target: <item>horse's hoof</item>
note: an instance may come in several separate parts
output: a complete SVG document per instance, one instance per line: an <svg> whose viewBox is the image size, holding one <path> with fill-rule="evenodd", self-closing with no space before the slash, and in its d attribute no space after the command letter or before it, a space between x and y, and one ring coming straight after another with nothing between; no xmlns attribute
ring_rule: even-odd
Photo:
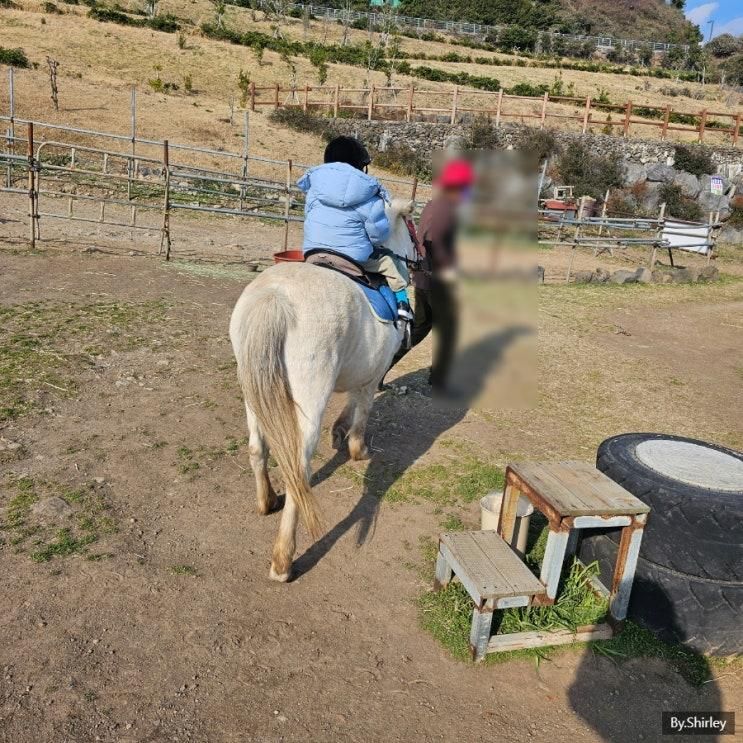
<svg viewBox="0 0 743 743"><path fill-rule="evenodd" d="M288 582L291 576L291 570L284 573L279 573L275 572L273 565L270 568L269 575L270 579L283 583Z"/></svg>
<svg viewBox="0 0 743 743"><path fill-rule="evenodd" d="M349 444L349 453L351 460L358 461L368 460L370 457L370 453L366 445L362 443L360 444L350 441Z"/></svg>

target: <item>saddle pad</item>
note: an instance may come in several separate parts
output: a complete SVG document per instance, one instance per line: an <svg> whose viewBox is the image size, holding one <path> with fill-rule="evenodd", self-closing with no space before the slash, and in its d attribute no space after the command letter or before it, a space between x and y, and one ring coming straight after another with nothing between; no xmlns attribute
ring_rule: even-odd
<svg viewBox="0 0 743 743"><path fill-rule="evenodd" d="M377 290L368 287L360 283L356 282L365 295L374 315L382 322L394 322L397 318L397 302L394 294L388 286L384 285Z"/></svg>

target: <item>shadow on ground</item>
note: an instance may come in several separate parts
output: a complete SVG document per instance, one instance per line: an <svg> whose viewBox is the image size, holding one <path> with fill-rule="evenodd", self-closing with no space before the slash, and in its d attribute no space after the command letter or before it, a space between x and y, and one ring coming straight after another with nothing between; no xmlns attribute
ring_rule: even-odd
<svg viewBox="0 0 743 743"><path fill-rule="evenodd" d="M512 326L490 334L464 349L457 357L456 365L466 371L466 382L455 399L440 401L431 399L427 382L428 368L419 369L394 380L398 389L404 386L411 391L404 403L394 390L389 390L376 398L367 430L367 439L382 444L383 452L374 453L365 474L362 495L350 513L295 561L294 570L297 577L312 569L350 529L356 527L356 544L361 547L373 534L380 505L386 494L408 468L427 452L439 437L462 420L480 393L486 380L499 366L507 349L517 338L533 332L532 327ZM328 478L349 459L344 449L321 467L313 478L313 485L318 485Z"/></svg>

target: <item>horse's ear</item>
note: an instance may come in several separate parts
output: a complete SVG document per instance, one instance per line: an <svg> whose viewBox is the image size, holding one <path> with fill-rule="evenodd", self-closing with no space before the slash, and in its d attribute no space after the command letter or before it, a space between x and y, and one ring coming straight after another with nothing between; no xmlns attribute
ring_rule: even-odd
<svg viewBox="0 0 743 743"><path fill-rule="evenodd" d="M391 203L390 208L390 213L395 216L410 216L413 212L415 204L413 200L398 198L394 198Z"/></svg>

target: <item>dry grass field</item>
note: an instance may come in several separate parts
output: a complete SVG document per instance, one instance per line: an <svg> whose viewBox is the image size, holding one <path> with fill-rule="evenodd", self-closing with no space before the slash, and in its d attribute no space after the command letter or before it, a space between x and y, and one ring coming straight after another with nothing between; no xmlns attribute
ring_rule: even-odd
<svg viewBox="0 0 743 743"><path fill-rule="evenodd" d="M24 48L40 70L18 72L17 114L46 121L62 121L91 128L120 131L128 126L129 86L137 85L140 103L139 122L143 136L163 136L166 131L170 139L230 148L240 134L240 115L236 116L237 126L230 128L223 120L228 119L231 100L239 110L238 74L243 70L257 86L280 82L283 86L317 84L317 72L305 57L292 58L293 71L278 53L267 50L259 64L252 50L205 38L196 29L186 34L185 48L178 47L177 35L95 21L85 16L86 6L59 5L64 15L44 13L42 2L23 0L23 10L4 10L0 22L0 45ZM605 90L616 104L628 100L670 106L679 111L698 112L702 107L734 111L740 106L740 97L713 86L604 73L429 61L418 63L447 70L497 77L505 87L524 82L552 84L556 79L577 96L597 96ZM265 121L266 108L253 116L253 150L263 155L312 161L316 156L305 137L278 129ZM385 74L341 64L330 64L327 84L347 87L384 86ZM213 6L204 0L187 3L168 0L159 4L159 13L170 12L195 24L213 18ZM228 6L225 25L240 30L256 29L271 34L272 24L253 11ZM53 111L48 95L44 67L46 54L60 61L60 112ZM469 50L437 42L426 42L402 37L402 49L438 55L454 49L463 53ZM337 42L343 29L337 25L312 22L307 38ZM435 84L395 73L393 84L433 90ZM291 20L281 30L289 38L304 38L302 21ZM178 85L179 91L166 94L152 90L148 81L157 79ZM539 103L511 102L508 110L517 113L536 113ZM444 84L438 104L433 97L430 105L450 107L450 85ZM580 115L580 107L553 104L550 108L556 113ZM477 96L478 105L494 105L494 96ZM7 111L7 90L0 87L0 107ZM368 37L367 32L353 31L352 41L360 42ZM657 136L657 129L648 127L641 131L645 136ZM476 98L463 96L461 105L473 104ZM707 134L711 142L723 139L712 131ZM188 79L193 90L185 91ZM672 89L681 94L674 96L668 94ZM485 51L475 55L494 56Z"/></svg>

